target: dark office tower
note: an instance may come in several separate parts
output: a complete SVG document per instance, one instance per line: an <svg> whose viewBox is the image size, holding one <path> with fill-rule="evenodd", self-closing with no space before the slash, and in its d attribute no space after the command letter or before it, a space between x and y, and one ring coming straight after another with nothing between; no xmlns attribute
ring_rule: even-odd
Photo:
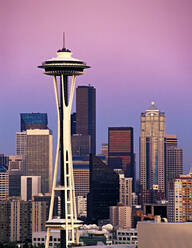
<svg viewBox="0 0 192 248"><path fill-rule="evenodd" d="M24 131L26 131L28 129L47 129L48 122L47 113L22 113L20 114L21 126L21 132Z"/></svg>
<svg viewBox="0 0 192 248"><path fill-rule="evenodd" d="M72 152L73 156L86 156L90 154L91 152L91 137L88 135L84 135L76 134L71 137L72 147Z"/></svg>
<svg viewBox="0 0 192 248"><path fill-rule="evenodd" d="M111 168L100 160L100 159L93 155L90 155L90 192L88 195L88 204L87 208L88 212L88 220L93 223L97 223L99 220L108 219L109 219L109 207L112 206L116 206L119 200L119 175L114 172L112 168Z"/></svg>
<svg viewBox="0 0 192 248"><path fill-rule="evenodd" d="M132 177L133 179L133 191L135 191L135 158L133 148L133 128L131 127L109 127L108 130L108 162L109 166L113 168L114 169L123 169L126 178L127 177Z"/></svg>
<svg viewBox="0 0 192 248"><path fill-rule="evenodd" d="M24 165L23 156L21 155L11 155L13 156L9 156L9 164L8 168L9 178L9 196L20 196L21 194L21 176L25 175L24 174Z"/></svg>
<svg viewBox="0 0 192 248"><path fill-rule="evenodd" d="M96 89L92 86L88 85L90 86L79 86L76 90L76 133L78 134L85 135L89 135L91 138L91 153L94 154L96 153Z"/></svg>
<svg viewBox="0 0 192 248"><path fill-rule="evenodd" d="M182 149L177 147L177 139L176 135L166 135L165 140L165 144L166 156L165 161L166 159L166 179L165 183L166 183L165 187L166 191L165 190L167 200L168 198L168 185L172 178L174 178L178 177L183 174L183 153Z"/></svg>
<svg viewBox="0 0 192 248"><path fill-rule="evenodd" d="M9 159L8 156L3 155L5 154L0 154L0 164L2 164L8 166Z"/></svg>
<svg viewBox="0 0 192 248"><path fill-rule="evenodd" d="M74 114L71 114L71 135L77 134L76 133L76 113L72 113Z"/></svg>

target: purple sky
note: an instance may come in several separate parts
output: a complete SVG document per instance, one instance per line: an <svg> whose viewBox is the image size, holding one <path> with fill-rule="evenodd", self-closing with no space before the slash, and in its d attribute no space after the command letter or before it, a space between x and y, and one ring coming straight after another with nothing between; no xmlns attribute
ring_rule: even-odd
<svg viewBox="0 0 192 248"><path fill-rule="evenodd" d="M90 84L96 87L97 91L97 149L100 153L101 143L107 142L107 127L112 126L134 126L135 148L138 164L138 143L140 123L140 113L144 111L153 99L161 111L165 111L166 117L167 134L177 134L179 141L179 146L184 149L184 165L186 169L190 166L192 159L192 130L192 89L191 85L192 81L192 0L184 0L84 0L59 1L47 0L36 1L32 0L8 0L1 3L0 14L0 107L0 153L15 154L15 134L19 129L19 112L47 112L49 117L49 126L56 135L56 109L51 78L44 75L37 67L43 60L55 56L56 50L62 47L62 32L66 31L66 46L72 50L74 56L87 62L92 68L86 71L85 75L78 78L77 85Z"/></svg>

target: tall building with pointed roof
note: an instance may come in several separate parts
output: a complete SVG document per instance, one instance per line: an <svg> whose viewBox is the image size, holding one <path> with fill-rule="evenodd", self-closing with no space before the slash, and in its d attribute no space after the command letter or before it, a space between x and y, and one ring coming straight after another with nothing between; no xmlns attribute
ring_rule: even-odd
<svg viewBox="0 0 192 248"><path fill-rule="evenodd" d="M152 197L155 193L160 199L164 198L165 186L165 153L164 149L165 129L165 114L156 107L153 101L151 105L145 112L146 113L141 113L141 117L140 122L141 120L140 131L140 182L142 197L143 202L148 202L152 201Z"/></svg>

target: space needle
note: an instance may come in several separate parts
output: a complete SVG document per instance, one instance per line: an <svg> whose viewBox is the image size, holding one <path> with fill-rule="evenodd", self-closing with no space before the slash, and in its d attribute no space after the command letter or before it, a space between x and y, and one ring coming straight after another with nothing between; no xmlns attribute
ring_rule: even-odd
<svg viewBox="0 0 192 248"><path fill-rule="evenodd" d="M75 85L76 76L82 75L84 73L84 69L91 68L82 61L72 57L72 54L70 50L65 48L65 34L63 34L63 48L57 51L57 57L49 59L42 63L42 65L37 67L44 69L44 73L53 77L53 83L54 87L58 120L57 145L52 190L48 221L46 222L47 234L45 247L48 248L49 246L50 233L52 229L60 230L60 247L65 248L74 243L78 244L79 240L78 233L78 228L83 224L77 218L75 195L73 169L71 143L71 111ZM60 192L61 202L61 209L60 216L56 218L53 217L53 209L56 190ZM56 185L59 168L60 163L60 184Z"/></svg>

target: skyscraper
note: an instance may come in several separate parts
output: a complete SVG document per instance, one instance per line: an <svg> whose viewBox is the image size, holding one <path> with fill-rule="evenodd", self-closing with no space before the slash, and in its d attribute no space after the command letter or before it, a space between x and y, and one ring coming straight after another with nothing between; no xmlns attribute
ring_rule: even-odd
<svg viewBox="0 0 192 248"><path fill-rule="evenodd" d="M79 134L83 135L90 136L91 140L91 153L94 154L96 153L96 89L92 86L88 85L90 86L78 86L76 90L76 133Z"/></svg>
<svg viewBox="0 0 192 248"><path fill-rule="evenodd" d="M22 155L24 156L25 174L27 176L41 176L41 191L42 193L46 193L51 191L52 179L52 134L51 130L47 129L28 129L28 130L21 132L17 132L16 135L16 148L17 154Z"/></svg>
<svg viewBox="0 0 192 248"><path fill-rule="evenodd" d="M21 133L23 131L26 131L28 129L47 129L48 122L47 113L21 113L20 116L21 126L20 124L21 129Z"/></svg>
<svg viewBox="0 0 192 248"><path fill-rule="evenodd" d="M109 127L108 130L108 163L111 168L116 169L123 169L126 178L127 177L132 177L133 179L133 190L134 192L135 184L135 160L133 144L133 128L131 127Z"/></svg>
<svg viewBox="0 0 192 248"><path fill-rule="evenodd" d="M165 186L165 152L164 148L165 128L165 114L159 111L153 101L151 105L145 112L146 113L141 113L140 138L140 183L143 201L146 202L150 202L151 199L147 199L150 192L156 192L161 194L160 198L164 198Z"/></svg>
<svg viewBox="0 0 192 248"><path fill-rule="evenodd" d="M166 162L166 173L165 178L166 176L165 184L166 182L165 188L166 198L168 198L168 184L171 180L173 178L179 177L183 172L183 153L182 149L177 147L177 139L176 135L166 135L165 140Z"/></svg>
<svg viewBox="0 0 192 248"><path fill-rule="evenodd" d="M90 155L90 192L88 195L88 203L87 201L88 206L87 211L88 209L88 218L90 222L96 223L99 221L97 220L109 219L109 207L112 206L116 206L119 201L119 175L112 170L114 169L111 168L95 156Z"/></svg>

